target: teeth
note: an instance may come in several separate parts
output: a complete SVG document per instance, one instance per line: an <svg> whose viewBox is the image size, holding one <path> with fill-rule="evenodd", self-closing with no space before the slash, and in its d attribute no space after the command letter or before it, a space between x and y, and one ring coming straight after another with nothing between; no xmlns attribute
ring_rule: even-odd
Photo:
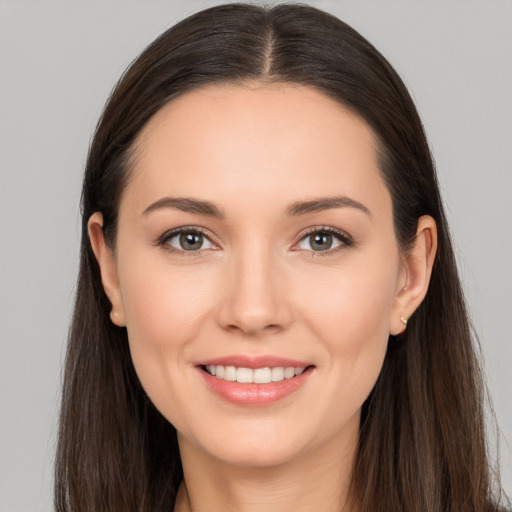
<svg viewBox="0 0 512 512"><path fill-rule="evenodd" d="M224 376L224 380L231 381L236 381L237 373L237 371L236 367L232 366L226 366L225 369Z"/></svg>
<svg viewBox="0 0 512 512"><path fill-rule="evenodd" d="M271 369L271 371L272 381L277 382L275 381L280 381L284 380L285 376L285 368L283 367L276 367Z"/></svg>
<svg viewBox="0 0 512 512"><path fill-rule="evenodd" d="M287 379L291 378L295 376L295 368L293 367L286 367L284 371L284 378Z"/></svg>
<svg viewBox="0 0 512 512"><path fill-rule="evenodd" d="M241 367L214 365L206 365L206 370L209 374L217 378L233 382L246 383L257 383L262 384L281 381L286 379L290 379L303 373L305 369L304 367L269 367L253 369Z"/></svg>
<svg viewBox="0 0 512 512"><path fill-rule="evenodd" d="M255 369L253 372L253 382L256 383L268 383L272 382L272 373L270 368L258 368L260 369Z"/></svg>
<svg viewBox="0 0 512 512"><path fill-rule="evenodd" d="M236 371L236 378L237 382L242 383L249 383L253 382L253 371L252 369L244 368L238 368Z"/></svg>

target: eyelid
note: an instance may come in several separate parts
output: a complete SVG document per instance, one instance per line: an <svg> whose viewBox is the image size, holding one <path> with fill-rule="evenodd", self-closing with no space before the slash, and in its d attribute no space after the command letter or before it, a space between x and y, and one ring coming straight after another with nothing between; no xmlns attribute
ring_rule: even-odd
<svg viewBox="0 0 512 512"><path fill-rule="evenodd" d="M355 243L354 238L344 231L330 226L320 225L322 226L312 226L299 234L298 241L294 243L292 250L297 251L304 251L309 253L313 256L325 256L334 254L348 247L352 247ZM342 243L336 248L323 251L316 251L300 249L297 249L298 244L314 233L327 233L334 236Z"/></svg>
<svg viewBox="0 0 512 512"><path fill-rule="evenodd" d="M154 245L159 246L172 253L178 253L185 256L196 256L206 251L216 250L220 249L220 244L212 233L202 227L193 225L186 225L168 230L159 237ZM331 226L320 225L310 227L300 233L297 240L293 245L291 251L302 251L310 253L313 256L322 256L331 255L339 251L348 247L352 247L355 243L354 239L347 232ZM212 248L194 251L188 251L177 249L167 244L169 240L177 235L190 232L197 232L204 236L208 241L216 247ZM298 244L314 233L328 233L336 237L341 242L338 247L324 251L316 251L300 249L296 248Z"/></svg>
<svg viewBox="0 0 512 512"><path fill-rule="evenodd" d="M165 232L159 237L154 245L161 247L171 253L177 253L188 257L193 256L197 256L205 251L218 250L220 247L214 236L207 230L199 226L191 225L186 225L171 229ZM195 233L193 232L199 233L206 238L209 242L215 246L214 248L202 249L195 251L187 251L178 249L169 245L167 242L174 237L183 233Z"/></svg>

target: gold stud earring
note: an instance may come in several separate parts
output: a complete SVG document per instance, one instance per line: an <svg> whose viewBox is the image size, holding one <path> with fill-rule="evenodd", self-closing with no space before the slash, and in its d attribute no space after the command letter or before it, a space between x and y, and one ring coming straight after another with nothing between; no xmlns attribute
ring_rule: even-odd
<svg viewBox="0 0 512 512"><path fill-rule="evenodd" d="M404 318L402 315L400 318L401 323L404 325L404 329L405 328L407 327L408 319Z"/></svg>

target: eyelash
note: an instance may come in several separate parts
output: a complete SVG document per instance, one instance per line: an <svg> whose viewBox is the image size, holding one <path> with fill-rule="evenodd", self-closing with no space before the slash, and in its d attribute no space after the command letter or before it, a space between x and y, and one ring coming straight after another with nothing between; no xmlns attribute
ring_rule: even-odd
<svg viewBox="0 0 512 512"><path fill-rule="evenodd" d="M174 237L185 233L194 234L200 234L206 238L211 244L218 247L218 244L212 240L211 234L201 227L193 226L183 226L166 232L158 239L155 245L161 247L165 250L171 253L175 253L187 257L197 257L205 249L194 251L190 251L182 250L171 247L168 243ZM326 233L335 237L340 242L339 246L331 250L321 251L308 251L311 257L325 257L337 253L341 250L354 246L354 240L347 233L329 226L319 226L310 228L301 235L298 241L294 245L294 247L314 234Z"/></svg>
<svg viewBox="0 0 512 512"><path fill-rule="evenodd" d="M175 253L185 257L196 257L204 250L193 251L189 251L177 249L169 245L168 242L177 235L185 234L200 234L215 246L219 246L212 239L211 234L201 227L193 226L183 226L166 232L157 240L156 245L171 253Z"/></svg>
<svg viewBox="0 0 512 512"><path fill-rule="evenodd" d="M355 244L353 238L343 231L329 226L315 226L305 231L300 237L299 241L294 246L305 240L313 234L317 234L326 233L336 238L341 243L338 247L324 251L309 251L309 256L314 257L324 257L336 254L340 251L354 246Z"/></svg>

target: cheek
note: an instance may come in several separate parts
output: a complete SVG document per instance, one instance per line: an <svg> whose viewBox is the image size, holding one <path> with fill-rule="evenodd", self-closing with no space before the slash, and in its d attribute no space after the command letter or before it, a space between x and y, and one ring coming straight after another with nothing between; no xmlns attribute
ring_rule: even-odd
<svg viewBox="0 0 512 512"><path fill-rule="evenodd" d="M365 338L371 341L375 335L382 334L387 338L389 331L389 323L391 310L395 299L398 274L395 262L381 262L373 265L363 261L358 265L349 265L333 269L329 272L320 271L312 277L311 281L301 292L301 301L304 307L303 315L326 331L326 336L321 337L328 339L334 337L345 343L355 340L362 342Z"/></svg>
<svg viewBox="0 0 512 512"><path fill-rule="evenodd" d="M167 265L164 257L157 263L149 258L146 265L143 258L133 261L127 261L121 271L121 286L128 327L136 335L140 329L146 334L147 341L162 342L172 335L176 335L180 331L186 334L197 324L208 305L213 278L210 271L207 276L200 266L192 270L186 267L181 269Z"/></svg>
<svg viewBox="0 0 512 512"><path fill-rule="evenodd" d="M302 316L309 322L309 327L324 344L325 356L325 364L333 378L332 389L346 400L353 402L354 407L361 404L369 394L380 372L386 352L389 335L389 321L395 295L397 271L393 261L386 265L366 265L359 271L352 266L331 273L323 278L319 275L315 280L316 286L309 287L310 292L301 296L304 307ZM348 383L351 392L345 391ZM322 294L321 289L328 290Z"/></svg>
<svg viewBox="0 0 512 512"><path fill-rule="evenodd" d="M121 283L131 355L138 375L146 391L153 398L174 373L177 367L184 368L191 359L187 357L189 346L192 346L211 307L213 280L211 274L209 279L198 269L194 272L173 268L172 273L167 265L144 265L143 261L130 261L125 267L127 272L121 272Z"/></svg>

